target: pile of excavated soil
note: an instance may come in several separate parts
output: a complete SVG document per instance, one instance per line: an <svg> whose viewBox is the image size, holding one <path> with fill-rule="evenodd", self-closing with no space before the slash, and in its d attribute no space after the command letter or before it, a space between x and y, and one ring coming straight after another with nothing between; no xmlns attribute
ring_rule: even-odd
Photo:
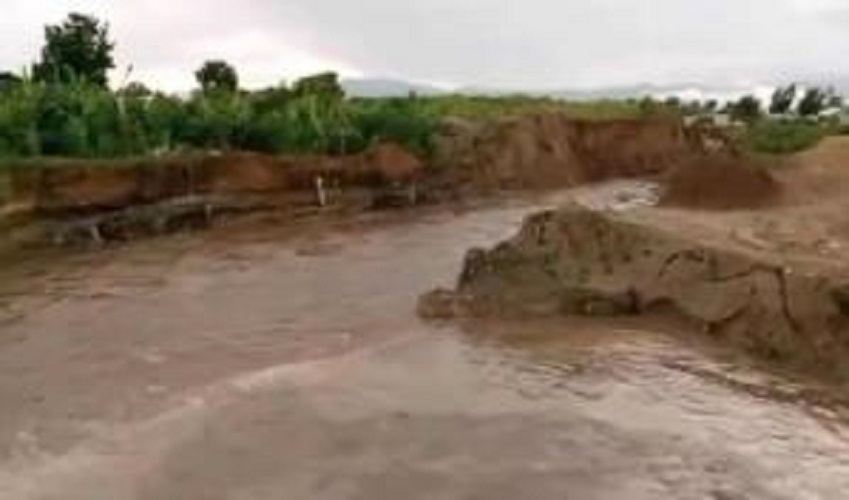
<svg viewBox="0 0 849 500"><path fill-rule="evenodd" d="M518 235L490 250L474 250L469 253L456 290L434 292L424 297L419 305L422 316L446 318L459 316L513 318L566 315L595 316L659 314L684 320L696 329L762 357L783 362L849 381L849 271L840 259L825 261L786 255L771 249L754 250L735 241L726 229L700 225L696 214L685 214L676 222L665 217L662 208L630 214L592 211L577 205L539 214L528 219Z"/></svg>
<svg viewBox="0 0 849 500"><path fill-rule="evenodd" d="M720 154L711 155L696 155L685 160L671 169L665 176L661 204L689 208L714 209L719 210L761 208L777 203L783 187L762 162L750 158Z"/></svg>
<svg viewBox="0 0 849 500"><path fill-rule="evenodd" d="M795 155L787 160L787 168L783 168L776 171L778 177L787 188L787 201L792 204L819 204L826 200L837 201L845 199L845 194L849 186L849 136L827 137L815 147Z"/></svg>
<svg viewBox="0 0 849 500"><path fill-rule="evenodd" d="M565 187L614 178L642 176L661 173L688 156L702 151L704 146L678 119L633 119L594 121L576 120L561 114L547 113L477 124L449 122L436 142L436 166L457 184L487 189L517 188L522 189Z"/></svg>

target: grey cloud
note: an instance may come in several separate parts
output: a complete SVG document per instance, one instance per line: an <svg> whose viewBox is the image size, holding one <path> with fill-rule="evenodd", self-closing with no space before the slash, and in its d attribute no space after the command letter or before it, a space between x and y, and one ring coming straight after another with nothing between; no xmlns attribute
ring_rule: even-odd
<svg viewBox="0 0 849 500"><path fill-rule="evenodd" d="M42 23L55 20L60 5L86 10L110 19L120 44L122 61L133 61L141 74L152 79L167 79L171 86L190 85L191 71L202 59L219 53L236 63L250 84L268 83L321 63L367 73L463 84L530 88L615 85L643 82L703 81L707 83L727 83L791 77L798 74L837 73L849 48L849 7L836 0L595 0L407 0L275 0L209 0L204 2L79 0L64 2L49 0L5 0L11 3L12 21L7 14L0 23L0 67L19 64L22 52L33 58Z"/></svg>

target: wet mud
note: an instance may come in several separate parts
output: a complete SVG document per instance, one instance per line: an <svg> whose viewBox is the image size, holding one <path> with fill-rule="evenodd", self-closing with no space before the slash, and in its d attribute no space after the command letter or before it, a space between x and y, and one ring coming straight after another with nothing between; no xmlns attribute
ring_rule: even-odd
<svg viewBox="0 0 849 500"><path fill-rule="evenodd" d="M809 396L813 385L763 370L736 354L701 344L665 325L623 319L516 322L425 322L416 315L416 301L423 292L454 283L468 248L493 244L517 232L526 215L562 203L562 196L453 213L445 210L360 222L302 224L296 230L271 223L141 242L99 252L37 257L3 268L0 304L0 499L392 499L403 498L488 499L836 499L849 492L849 435L841 405ZM653 193L650 187L628 185L578 192L583 203L616 204L624 211Z"/></svg>

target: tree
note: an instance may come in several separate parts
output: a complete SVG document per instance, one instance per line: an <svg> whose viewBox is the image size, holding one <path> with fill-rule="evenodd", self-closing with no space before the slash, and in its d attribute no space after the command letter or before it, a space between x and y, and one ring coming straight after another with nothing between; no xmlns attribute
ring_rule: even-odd
<svg viewBox="0 0 849 500"><path fill-rule="evenodd" d="M46 43L42 50L41 59L33 68L33 75L36 80L40 81L65 83L80 79L104 88L108 85L108 71L116 66L113 58L114 44L109 37L109 26L94 17L73 12L62 24L45 27Z"/></svg>
<svg viewBox="0 0 849 500"><path fill-rule="evenodd" d="M798 109L799 115L807 117L819 115L825 108L830 96L828 92L816 87L807 89L799 104Z"/></svg>
<svg viewBox="0 0 849 500"><path fill-rule="evenodd" d="M284 110L292 98L292 93L282 81L279 85L254 92L250 94L250 98L254 107L258 113L265 113Z"/></svg>
<svg viewBox="0 0 849 500"><path fill-rule="evenodd" d="M220 91L223 92L235 92L239 86L239 80L237 71L232 65L222 60L214 60L205 62L203 66L195 73L196 78L203 92L207 93Z"/></svg>
<svg viewBox="0 0 849 500"><path fill-rule="evenodd" d="M769 109L769 114L782 115L790 112L796 99L797 92L797 88L796 84L792 84L786 87L779 87L773 93Z"/></svg>
<svg viewBox="0 0 849 500"><path fill-rule="evenodd" d="M657 114L661 105L651 96L645 96L638 102L638 108L641 115L646 116L651 116Z"/></svg>
<svg viewBox="0 0 849 500"><path fill-rule="evenodd" d="M12 83L4 91L0 91L0 155L11 156L33 156L41 154L41 139L39 134L38 125L44 91L44 86L32 84L31 80L22 78L20 83Z"/></svg>
<svg viewBox="0 0 849 500"><path fill-rule="evenodd" d="M336 99L343 99L345 94L339 80L338 74L331 72L326 72L302 78L295 83L293 88L293 92L296 96L301 97L307 95L313 95Z"/></svg>
<svg viewBox="0 0 849 500"><path fill-rule="evenodd" d="M146 85L140 82L130 82L116 93L124 97L140 99L151 97L153 95L153 91L149 89Z"/></svg>
<svg viewBox="0 0 849 500"><path fill-rule="evenodd" d="M680 109L682 106L682 99L676 96L671 96L665 99L664 104L667 108L676 109Z"/></svg>
<svg viewBox="0 0 849 500"><path fill-rule="evenodd" d="M761 103L758 98L752 95L746 95L736 102L730 103L729 108L732 119L748 122L752 122L758 119L762 112L762 108Z"/></svg>
<svg viewBox="0 0 849 500"><path fill-rule="evenodd" d="M0 92L13 88L13 87L22 83L23 79L13 73L4 71L0 71Z"/></svg>
<svg viewBox="0 0 849 500"><path fill-rule="evenodd" d="M172 150L182 138L180 134L187 129L186 123L187 115L185 103L177 97L169 96L162 93L154 93L145 109L146 111L147 137L155 151L159 152Z"/></svg>

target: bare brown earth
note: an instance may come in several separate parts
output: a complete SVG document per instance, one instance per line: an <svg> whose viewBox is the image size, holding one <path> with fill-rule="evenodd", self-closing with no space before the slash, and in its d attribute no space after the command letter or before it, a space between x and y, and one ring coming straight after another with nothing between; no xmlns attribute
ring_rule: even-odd
<svg viewBox="0 0 849 500"><path fill-rule="evenodd" d="M429 316L466 316L637 315L659 313L684 319L713 337L739 345L760 356L794 364L846 381L849 377L849 269L844 250L849 247L849 201L842 195L849 186L849 141L837 137L794 159L774 173L781 195L770 190L771 204L758 209L712 210L649 207L623 212L598 211L572 205L529 218L520 234L489 251L475 250L468 255L456 292L435 292L422 300L422 312ZM735 167L722 164L713 172L696 175L732 194L725 201L747 201L736 185L741 175L727 172ZM761 173L747 171L742 178L760 179Z"/></svg>
<svg viewBox="0 0 849 500"><path fill-rule="evenodd" d="M418 158L395 144L381 144L361 154L337 157L319 156L288 156L280 157L243 153L181 155L121 162L72 160L53 162L42 167L13 169L8 182L12 195L0 204L22 211L57 214L111 210L193 195L264 195L279 198L288 193L314 191L316 177L322 177L328 186L372 188L413 181L427 175L441 179L440 189L484 188L555 188L626 176L642 176L662 172L701 147L676 120L616 120L587 122L574 120L560 114L539 114L516 119L473 125L461 130L449 126L437 141L436 154L430 169Z"/></svg>
<svg viewBox="0 0 849 500"><path fill-rule="evenodd" d="M474 125L458 123L448 127L439 141L436 166L457 184L474 186L479 189L529 188L548 189L614 178L643 176L661 173L688 156L704 151L703 135L687 130L678 120L662 119L647 119L596 121L575 120L559 114L540 114Z"/></svg>
<svg viewBox="0 0 849 500"><path fill-rule="evenodd" d="M664 189L661 201L664 205L691 208L719 209L762 208L775 204L781 195L782 186L771 172L774 170L774 163L782 163L776 159L767 160L724 153L718 154L696 155L681 162L669 170L663 179Z"/></svg>
<svg viewBox="0 0 849 500"><path fill-rule="evenodd" d="M316 177L322 177L328 185L359 186L377 186L412 180L422 174L423 164L419 159L399 146L387 143L378 145L362 154L338 157L308 156L277 157L247 153L199 154L114 162L71 160L48 163L43 168L17 169L10 172L13 197L6 202L21 211L52 214L105 211L158 202L193 195L221 195L225 196L256 195L282 196L283 193L314 189Z"/></svg>
<svg viewBox="0 0 849 500"><path fill-rule="evenodd" d="M194 154L115 162L68 160L10 170L0 178L0 207L0 215L35 216L37 221L47 218L47 223L30 224L9 239L29 243L88 244L114 240L126 241L187 228L206 227L224 214L268 210L297 213L323 205L353 211L426 202L457 201L516 188L528 190L564 188L606 179L655 175L705 151L705 133L687 129L678 121L669 119L580 121L558 114L537 114L514 119L476 124L448 124L436 140L434 157L427 163L394 143L380 144L360 154L344 156L272 156L244 153ZM320 201L316 191L319 178L326 194Z"/></svg>

